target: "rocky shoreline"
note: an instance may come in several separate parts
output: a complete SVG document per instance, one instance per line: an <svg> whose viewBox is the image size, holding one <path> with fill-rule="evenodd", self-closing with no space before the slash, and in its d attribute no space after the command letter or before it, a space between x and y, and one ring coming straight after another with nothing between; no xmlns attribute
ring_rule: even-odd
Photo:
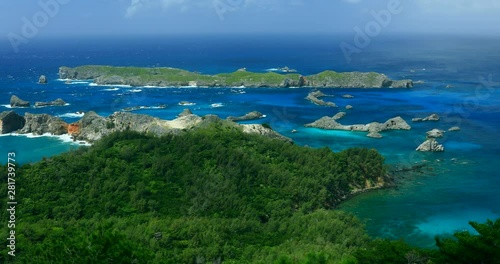
<svg viewBox="0 0 500 264"><path fill-rule="evenodd" d="M235 72L210 75L202 74L174 68L150 68L103 66L99 65L85 65L72 68L63 66L59 68L59 78L67 80L90 80L99 85L120 85L166 87L244 87L248 88L259 87L270 87L275 88L282 87L286 88L291 87L312 87L335 88L411 88L414 84L412 80L392 80L383 74L372 72L365 73L359 72L344 72L324 71L317 74L306 76L295 73L280 74L274 72L260 73L250 72L243 68Z"/></svg>
<svg viewBox="0 0 500 264"><path fill-rule="evenodd" d="M331 117L326 116L319 119L311 123L303 125L306 127L318 128L322 129L331 130L356 131L363 132L368 132L367 137L376 138L380 138L384 137L379 133L387 130L410 130L411 126L402 118L398 116L390 119L383 123L373 122L367 124L363 124L343 125L337 121L345 116L346 112L338 112L335 116Z"/></svg>
<svg viewBox="0 0 500 264"><path fill-rule="evenodd" d="M317 105L324 106L333 107L337 107L337 105L335 103L331 102L327 102L319 98L329 96L318 90L317 90L315 91L310 92L306 98L308 100ZM332 95L331 97L333 97Z"/></svg>
<svg viewBox="0 0 500 264"><path fill-rule="evenodd" d="M239 129L245 133L253 134L257 134L271 138L292 142L292 140L280 134L269 128L259 124L238 124L229 120L224 120L214 115L199 116L191 113L189 110L185 110L175 120L164 120L151 116L126 112L116 112L107 117L103 117L92 111L86 112L82 118L76 122L68 124L60 118L46 114L36 114L26 113L23 117L14 111L8 111L0 113L0 134L6 134L10 133L42 135L48 133L54 135L70 135L74 140L90 142L96 141L107 135L117 131L130 130L160 136L170 134L178 134L183 133L187 130L194 129L212 124Z"/></svg>

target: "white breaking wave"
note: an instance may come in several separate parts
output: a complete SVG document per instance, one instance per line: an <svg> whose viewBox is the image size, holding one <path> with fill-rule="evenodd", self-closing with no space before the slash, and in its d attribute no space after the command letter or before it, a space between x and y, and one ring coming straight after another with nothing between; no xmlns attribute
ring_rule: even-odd
<svg viewBox="0 0 500 264"><path fill-rule="evenodd" d="M0 105L0 106L4 106L3 107L11 109L13 107L9 104L3 104L5 105Z"/></svg>
<svg viewBox="0 0 500 264"><path fill-rule="evenodd" d="M97 86L104 87L117 87L125 88L129 88L133 87L130 85L107 85L99 84L92 82L93 83L89 83L88 85L93 87Z"/></svg>
<svg viewBox="0 0 500 264"><path fill-rule="evenodd" d="M7 134L4 134L0 135L0 137L11 136L17 136L29 138L35 138L48 137L55 138L65 143L67 143L79 145L91 146L92 144L88 142L84 141L74 141L71 135L67 134L61 135L55 135L48 133L47 133L40 135L36 135L32 133L24 134L11 133Z"/></svg>
<svg viewBox="0 0 500 264"><path fill-rule="evenodd" d="M58 116L58 117L67 118L79 118L84 116L84 115L83 111L82 113L67 113L59 115Z"/></svg>
<svg viewBox="0 0 500 264"><path fill-rule="evenodd" d="M135 92L133 93L142 92L142 90L140 89L133 89L131 90L129 91L131 92Z"/></svg>
<svg viewBox="0 0 500 264"><path fill-rule="evenodd" d="M210 105L212 106L210 107L216 108L225 106L222 104L224 103L214 103Z"/></svg>
<svg viewBox="0 0 500 264"><path fill-rule="evenodd" d="M116 91L121 89L116 87L115 88L103 89L100 91Z"/></svg>

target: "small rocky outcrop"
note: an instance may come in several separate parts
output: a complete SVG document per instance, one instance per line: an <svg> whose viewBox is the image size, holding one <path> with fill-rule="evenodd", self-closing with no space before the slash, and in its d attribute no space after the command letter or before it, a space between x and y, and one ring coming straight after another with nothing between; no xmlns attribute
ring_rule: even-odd
<svg viewBox="0 0 500 264"><path fill-rule="evenodd" d="M0 113L0 134L4 134L14 132L22 128L25 124L25 118L21 116L13 111L7 111Z"/></svg>
<svg viewBox="0 0 500 264"><path fill-rule="evenodd" d="M16 96L17 95L12 95L10 99L10 106L13 107L29 107L31 102L23 100Z"/></svg>
<svg viewBox="0 0 500 264"><path fill-rule="evenodd" d="M443 137L443 135L444 131L442 130L437 129L433 129L427 132L426 133L428 138L439 138Z"/></svg>
<svg viewBox="0 0 500 264"><path fill-rule="evenodd" d="M374 138L383 138L383 137L380 133L376 132L371 132L367 134L367 137Z"/></svg>
<svg viewBox="0 0 500 264"><path fill-rule="evenodd" d="M332 117L334 120L338 120L344 117L346 114L345 112L340 112L338 113Z"/></svg>
<svg viewBox="0 0 500 264"><path fill-rule="evenodd" d="M41 84L46 84L48 83L47 78L45 75L41 75L39 78L39 79L38 83Z"/></svg>
<svg viewBox="0 0 500 264"><path fill-rule="evenodd" d="M265 117L263 114L257 111L252 111L242 116L238 117L231 116L227 117L227 120L234 121L241 121L254 120L259 119Z"/></svg>
<svg viewBox="0 0 500 264"><path fill-rule="evenodd" d="M60 98L57 99L53 101L45 102L35 102L35 107L39 107L56 106L65 106L67 103L63 100Z"/></svg>
<svg viewBox="0 0 500 264"><path fill-rule="evenodd" d="M178 105L185 106L197 105L195 104L197 103L186 101L182 101L178 103Z"/></svg>
<svg viewBox="0 0 500 264"><path fill-rule="evenodd" d="M348 105L344 108L347 110L353 109L353 106L352 105Z"/></svg>
<svg viewBox="0 0 500 264"><path fill-rule="evenodd" d="M456 126L452 127L447 130L450 132L456 131L460 131L462 129L460 127Z"/></svg>
<svg viewBox="0 0 500 264"><path fill-rule="evenodd" d="M19 132L19 133L23 134L32 133L36 135L41 135L47 133L55 135L62 135L67 133L68 124L61 119L47 114L37 114L25 113L25 120L26 120L25 124Z"/></svg>
<svg viewBox="0 0 500 264"><path fill-rule="evenodd" d="M437 114L433 113L435 114L432 114L424 118L414 118L413 117L412 122L416 122L433 121L439 121L440 119L440 118Z"/></svg>
<svg viewBox="0 0 500 264"><path fill-rule="evenodd" d="M443 152L444 150L444 146L440 144L434 138L430 138L417 147L416 151L427 152Z"/></svg>
<svg viewBox="0 0 500 264"><path fill-rule="evenodd" d="M331 102L326 102L319 98L323 97L328 96L320 91L312 91L314 92L310 92L306 98L308 100L317 105L323 106L336 107L338 106L335 103Z"/></svg>
<svg viewBox="0 0 500 264"><path fill-rule="evenodd" d="M336 117L328 117L326 116L319 119L312 123L306 124L305 127L311 127L324 129L331 130L340 130L353 131L370 132L366 135L373 138L381 138L382 136L380 132L388 130L410 130L411 128L406 121L402 118L398 116L390 119L383 123L374 122L367 124L363 124L343 125L337 122Z"/></svg>
<svg viewBox="0 0 500 264"><path fill-rule="evenodd" d="M344 98L349 99L355 98L354 97L354 96L349 94L345 94L341 96Z"/></svg>
<svg viewBox="0 0 500 264"><path fill-rule="evenodd" d="M193 115L192 111L189 109L185 109L176 117L184 117L186 116Z"/></svg>
<svg viewBox="0 0 500 264"><path fill-rule="evenodd" d="M387 130L410 130L411 126L402 118L398 116L390 119L383 123L374 122L367 124L343 125L337 122L337 116L331 117L325 116L317 120L312 123L304 125L306 127L312 127L324 129L335 130L357 131L366 132L370 132L366 135L373 138L378 138L382 137L381 132Z"/></svg>

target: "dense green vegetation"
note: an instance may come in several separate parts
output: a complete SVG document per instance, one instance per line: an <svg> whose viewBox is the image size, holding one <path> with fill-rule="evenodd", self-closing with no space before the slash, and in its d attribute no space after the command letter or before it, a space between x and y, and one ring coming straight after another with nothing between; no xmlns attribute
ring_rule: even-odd
<svg viewBox="0 0 500 264"><path fill-rule="evenodd" d="M425 262L408 262L408 257L433 263L452 263L456 253L469 250L473 244L483 254L497 254L494 248L499 246L499 222L475 225L481 236L461 234L458 240L447 239L438 241L442 251L427 251L413 248L402 242L371 240L366 234L362 224L351 215L334 209L351 192L387 180L383 159L375 150L353 149L335 153L326 148L318 149L305 148L282 141L242 133L239 129L213 125L177 136L154 137L127 131L113 134L97 142L93 146L16 168L16 199L19 203L16 212L16 258L9 257L6 246L0 249L0 263L312 263L429 263ZM7 190L7 168L0 165L1 190ZM3 209L0 214L1 219L8 219L10 213ZM8 238L8 229L3 227L0 236ZM7 200L5 191L0 193L1 201Z"/></svg>
<svg viewBox="0 0 500 264"><path fill-rule="evenodd" d="M122 67L95 65L86 65L73 68L63 67L60 68L60 77L74 79L94 79L97 83L106 84L126 84L134 86L148 85L179 86L186 86L195 84L199 86L220 87L220 86L237 87L243 85L247 87L275 87L306 86L311 87L315 86L326 87L385 87L386 81L390 81L385 75L373 72L366 73L354 72L337 72L329 70L316 74L305 76L305 81L301 83L300 74L294 73L283 74L272 72L260 73L247 71L242 69L234 72L211 75L187 71L182 69L162 67L156 68L130 67ZM406 87L399 84L396 87Z"/></svg>

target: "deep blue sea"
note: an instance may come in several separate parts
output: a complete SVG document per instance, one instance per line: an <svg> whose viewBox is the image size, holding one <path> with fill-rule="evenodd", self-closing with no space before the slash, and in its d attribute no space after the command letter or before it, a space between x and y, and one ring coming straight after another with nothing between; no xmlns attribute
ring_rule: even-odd
<svg viewBox="0 0 500 264"><path fill-rule="evenodd" d="M54 39L33 39L15 54L7 43L0 43L0 112L9 110L9 98L14 94L27 101L49 101L60 97L70 105L62 107L28 108L12 109L19 113L46 113L59 116L68 122L75 122L81 117L75 112L92 110L105 116L128 107L143 106L153 108L133 111L171 120L187 106L178 106L179 101L191 101L197 104L189 107L197 115L214 114L222 117L242 115L255 110L263 113L268 117L254 122L267 123L279 132L293 139L297 144L318 147L328 146L335 151L358 146L376 148L386 157L387 163L396 166L409 166L425 162L430 165L420 174L407 174L396 189L380 190L360 195L344 203L340 209L352 212L365 222L370 235L378 237L403 238L416 245L433 246L434 236L468 228L468 220L480 221L500 217L500 167L499 163L500 143L498 139L500 124L500 38L470 36L381 36L373 39L370 45L347 62L338 45L343 41L352 42L353 36L187 36L118 38ZM336 103L340 108L331 108L316 106L305 100L310 89L237 89L246 93L235 93L233 88L164 88L96 86L89 81L67 83L57 78L58 66L76 66L88 64L98 64L127 66L176 67L203 73L231 72L244 67L249 71L264 72L270 69L287 66L307 76L328 69L338 71L374 71L383 73L394 79L409 78L423 82L410 89L323 89L324 93L335 96L324 99ZM78 147L78 145L56 137L32 137L4 135L0 137L0 160L7 160L7 152L15 151L19 162L28 163ZM401 116L413 127L411 131L383 132L384 139L366 138L365 133L330 131L302 127L306 124L326 115L331 116L340 111L348 104L354 106L340 122L345 124L383 122L392 117ZM462 131L445 133L445 137L439 140L446 148L445 153L419 153L414 150L425 138L425 132L434 128L446 130L453 126L459 126ZM438 122L411 123L411 118L426 116L435 112L442 117ZM42 85L36 84L41 73L47 75L50 84ZM345 94L352 94L354 99L341 98ZM160 105L168 105L163 109L154 108Z"/></svg>

